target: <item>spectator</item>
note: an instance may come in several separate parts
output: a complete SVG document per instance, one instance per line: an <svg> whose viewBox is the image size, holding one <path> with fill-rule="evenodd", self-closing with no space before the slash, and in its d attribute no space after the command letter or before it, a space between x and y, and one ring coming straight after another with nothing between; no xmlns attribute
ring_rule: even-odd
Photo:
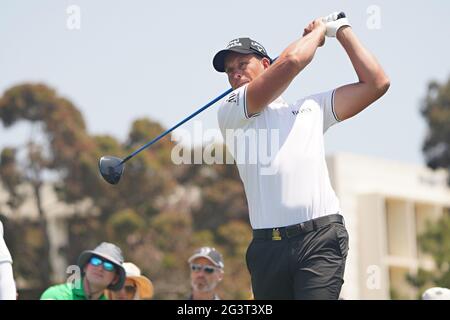
<svg viewBox="0 0 450 320"><path fill-rule="evenodd" d="M103 242L93 250L89 250L82 252L78 259L78 265L81 270L81 281L75 281L75 283L67 283L53 286L47 289L41 296L41 300L106 300L105 289L116 291L121 289L125 281L125 271L123 267L123 256L120 248L111 243Z"/></svg>
<svg viewBox="0 0 450 320"><path fill-rule="evenodd" d="M120 290L115 291L107 290L107 297L111 300L147 300L152 298L154 291L152 282L146 277L141 274L141 270L134 264L130 262L125 262L123 266L126 272L126 277L124 285Z"/></svg>
<svg viewBox="0 0 450 320"><path fill-rule="evenodd" d="M194 300L220 300L220 299L216 292L217 285L222 281L224 273L224 265L222 256L216 249L209 247L202 247L194 252L194 254L187 260L190 265L191 273L190 272L192 292L189 299Z"/></svg>

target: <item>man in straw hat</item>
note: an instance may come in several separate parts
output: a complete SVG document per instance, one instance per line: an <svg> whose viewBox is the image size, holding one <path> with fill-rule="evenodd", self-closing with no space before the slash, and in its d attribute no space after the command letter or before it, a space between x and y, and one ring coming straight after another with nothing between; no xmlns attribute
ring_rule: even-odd
<svg viewBox="0 0 450 320"><path fill-rule="evenodd" d="M121 249L112 243L103 242L93 250L87 250L81 253L78 259L78 266L81 271L81 281L75 281L75 283L67 283L53 286L47 289L41 296L41 300L107 300L105 289L116 291L121 289L125 281L125 270L123 267L123 257Z"/></svg>
<svg viewBox="0 0 450 320"><path fill-rule="evenodd" d="M146 277L141 274L141 270L134 264L130 262L125 262L123 266L126 272L126 277L124 285L121 290L115 291L107 290L107 297L111 300L137 300L152 299L154 291L152 282Z"/></svg>

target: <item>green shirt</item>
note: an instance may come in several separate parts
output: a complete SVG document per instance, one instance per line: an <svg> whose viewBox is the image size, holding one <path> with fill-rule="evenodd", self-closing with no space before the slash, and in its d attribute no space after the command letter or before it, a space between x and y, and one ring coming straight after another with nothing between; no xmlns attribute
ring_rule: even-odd
<svg viewBox="0 0 450 320"><path fill-rule="evenodd" d="M66 283L64 284L56 285L48 288L40 297L41 300L88 300L84 291L83 284L78 288L75 287L73 283ZM108 300L104 293L97 300ZM82 280L81 284L84 282Z"/></svg>

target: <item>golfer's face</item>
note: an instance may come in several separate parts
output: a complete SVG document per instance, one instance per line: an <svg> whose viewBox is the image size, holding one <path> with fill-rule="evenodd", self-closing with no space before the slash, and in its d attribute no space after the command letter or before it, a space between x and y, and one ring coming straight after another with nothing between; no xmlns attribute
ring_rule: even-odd
<svg viewBox="0 0 450 320"><path fill-rule="evenodd" d="M229 82L233 89L236 89L247 83L251 81L264 71L264 64L262 59L258 59L255 55L251 54L242 54L231 52L226 55L225 60L225 71L228 77Z"/></svg>
<svg viewBox="0 0 450 320"><path fill-rule="evenodd" d="M191 266L191 283L193 290L202 292L206 292L211 291L215 288L222 278L222 270L216 267L206 258L201 257L192 261ZM210 271L213 270L213 272Z"/></svg>

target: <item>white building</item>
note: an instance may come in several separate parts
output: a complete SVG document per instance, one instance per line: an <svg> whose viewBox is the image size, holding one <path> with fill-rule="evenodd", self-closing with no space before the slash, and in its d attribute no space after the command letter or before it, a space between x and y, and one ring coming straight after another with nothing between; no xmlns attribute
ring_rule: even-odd
<svg viewBox="0 0 450 320"><path fill-rule="evenodd" d="M331 181L339 199L350 238L344 285L341 294L344 299L391 299L394 293L397 297L416 299L417 293L405 280L406 274L417 272L418 268L433 269L433 261L421 251L418 245L417 236L425 230L427 220L434 221L450 208L450 189L447 185L447 174L445 170L433 171L423 166L414 165L350 154L340 153L327 157L327 160Z"/></svg>

